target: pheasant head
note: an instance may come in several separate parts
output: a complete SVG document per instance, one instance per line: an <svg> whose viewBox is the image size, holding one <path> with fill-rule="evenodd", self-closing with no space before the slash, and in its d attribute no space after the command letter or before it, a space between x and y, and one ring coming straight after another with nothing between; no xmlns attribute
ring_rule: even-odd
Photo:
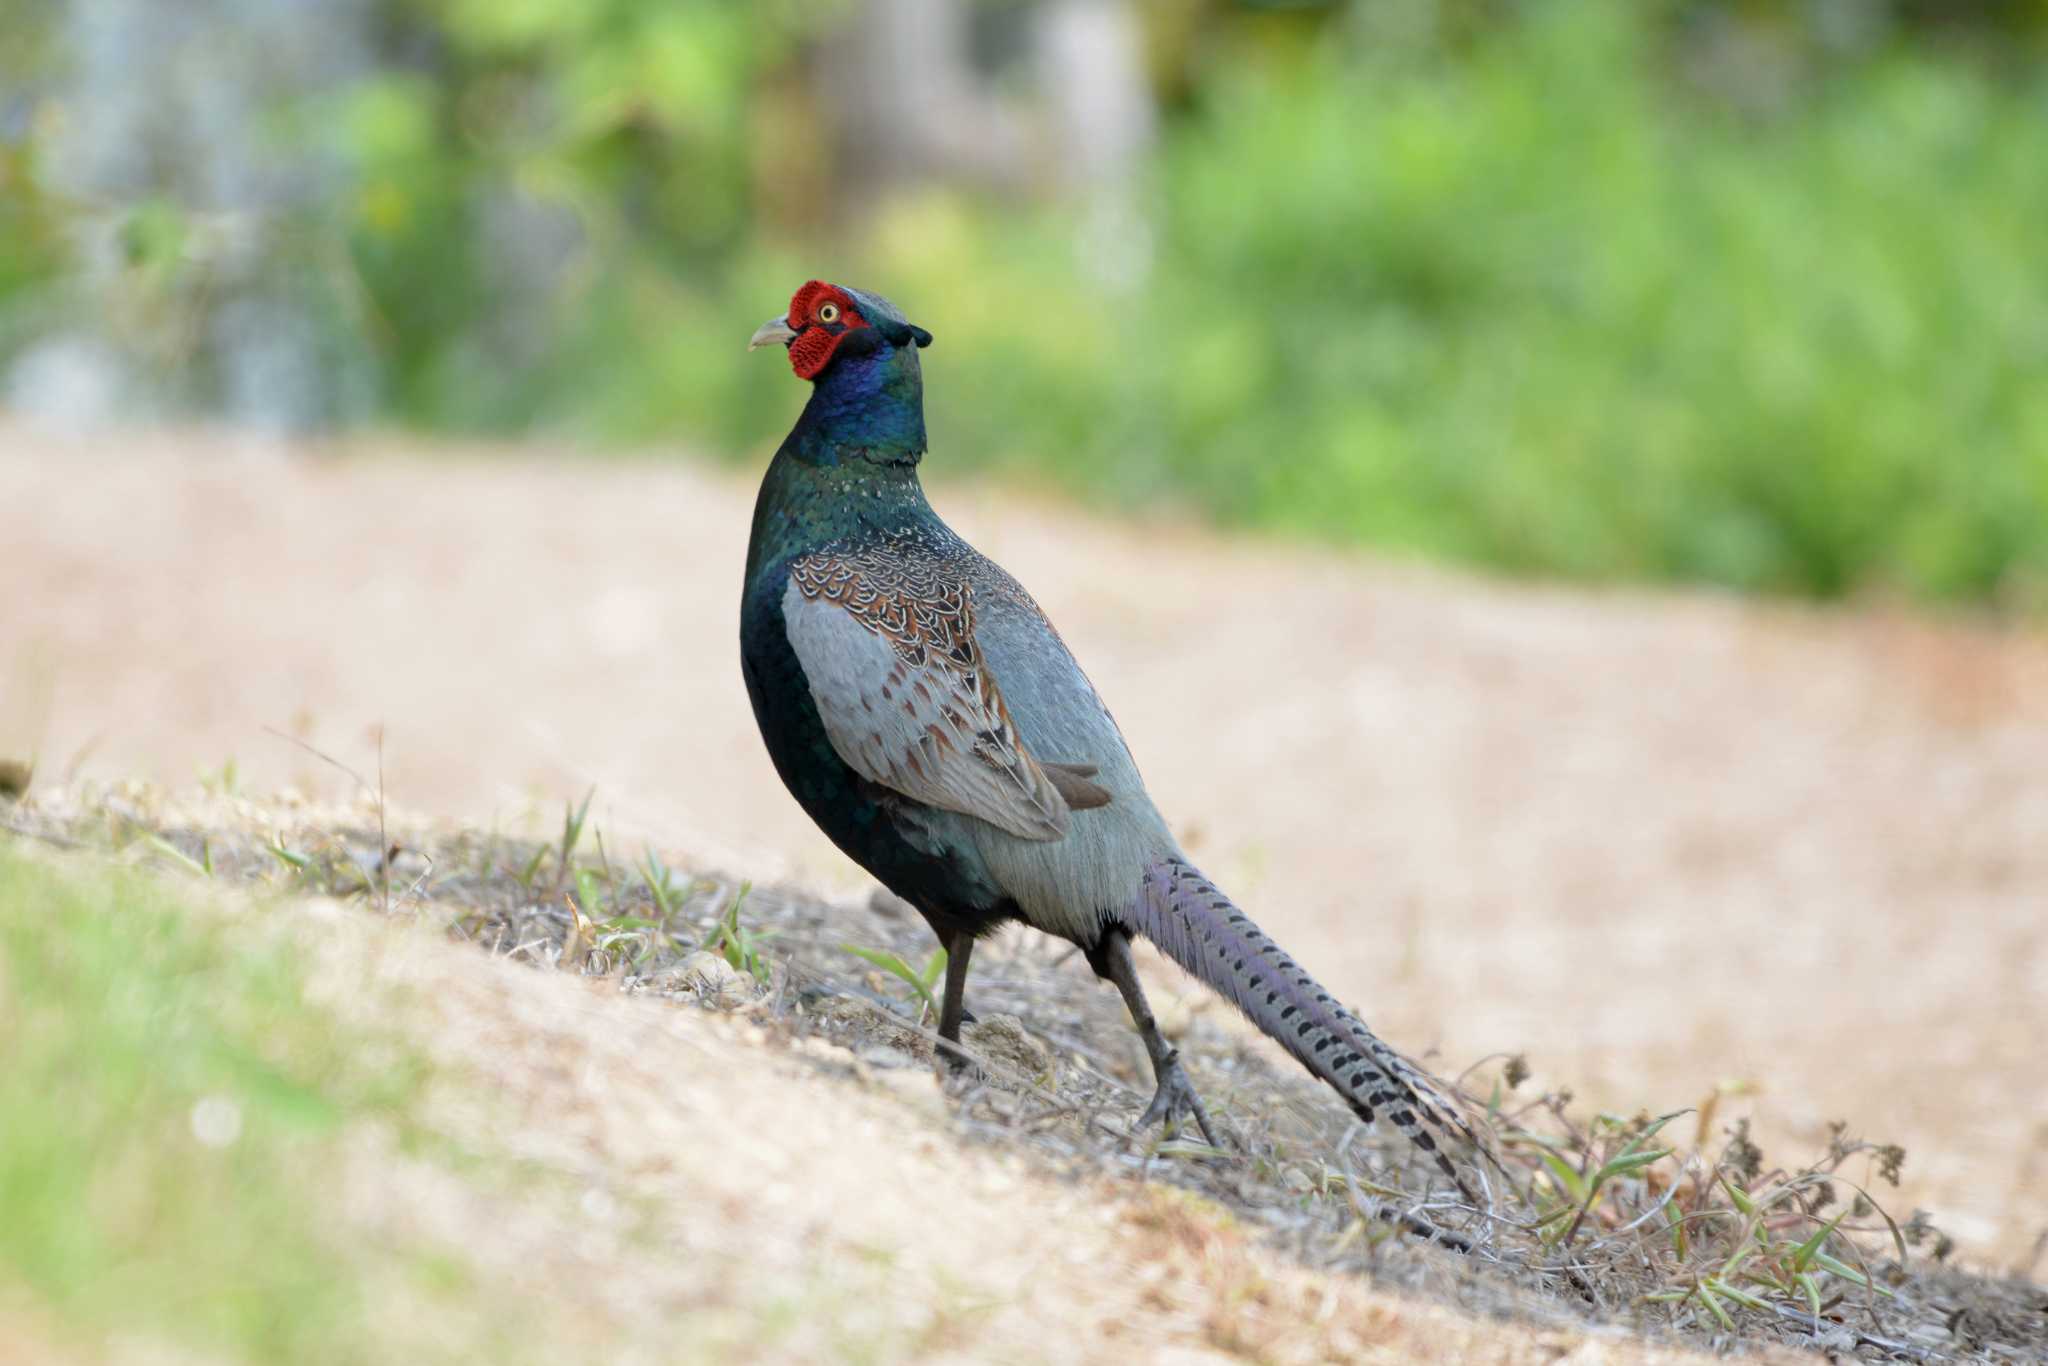
<svg viewBox="0 0 2048 1366"><path fill-rule="evenodd" d="M785 315L768 320L752 336L749 350L777 342L786 345L793 372L801 379L816 380L840 358L911 346L925 347L933 340L929 332L910 323L893 304L877 295L812 279L797 290Z"/></svg>

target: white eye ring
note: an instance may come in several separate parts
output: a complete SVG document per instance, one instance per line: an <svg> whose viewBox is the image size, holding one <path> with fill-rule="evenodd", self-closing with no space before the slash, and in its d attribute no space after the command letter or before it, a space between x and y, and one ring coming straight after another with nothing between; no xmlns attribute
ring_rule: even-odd
<svg viewBox="0 0 2048 1366"><path fill-rule="evenodd" d="M817 315L820 322L827 324L836 323L840 317L839 305L828 302L820 306Z"/></svg>

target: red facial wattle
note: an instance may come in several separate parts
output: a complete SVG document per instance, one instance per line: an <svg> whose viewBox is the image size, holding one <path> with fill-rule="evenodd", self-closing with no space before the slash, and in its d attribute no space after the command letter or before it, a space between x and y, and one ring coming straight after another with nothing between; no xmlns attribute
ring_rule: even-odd
<svg viewBox="0 0 2048 1366"><path fill-rule="evenodd" d="M793 297L786 319L787 325L798 333L787 349L792 367L799 379L813 379L827 367L841 339L851 331L868 325L847 295L836 287L820 281L811 281L800 288Z"/></svg>
<svg viewBox="0 0 2048 1366"><path fill-rule="evenodd" d="M805 329L789 346L789 358L795 374L802 379L813 379L827 366L840 337L816 326Z"/></svg>

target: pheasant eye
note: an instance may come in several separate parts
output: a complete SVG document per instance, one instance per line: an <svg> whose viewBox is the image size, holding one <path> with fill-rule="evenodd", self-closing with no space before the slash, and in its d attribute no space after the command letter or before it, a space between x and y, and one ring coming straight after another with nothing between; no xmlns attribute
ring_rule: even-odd
<svg viewBox="0 0 2048 1366"><path fill-rule="evenodd" d="M821 305L817 311L817 315L820 322L826 324L836 323L842 314L838 304L828 302Z"/></svg>

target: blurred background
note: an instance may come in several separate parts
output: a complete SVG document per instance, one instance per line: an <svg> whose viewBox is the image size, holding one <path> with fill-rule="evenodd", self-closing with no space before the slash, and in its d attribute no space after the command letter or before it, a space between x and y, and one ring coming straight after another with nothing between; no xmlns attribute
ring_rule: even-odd
<svg viewBox="0 0 2048 1366"><path fill-rule="evenodd" d="M803 278L836 277L888 292L938 335L948 376L930 395L945 469L980 466L1112 509L1169 507L1226 523L1548 576L1692 581L1823 597L1863 589L1966 602L2035 605L2048 589L2048 5L2034 0L979 0L11 0L0 57L0 404L58 425L202 419L285 433L394 425L438 434L569 437L579 448L759 455L788 423L787 379L734 345Z"/></svg>
<svg viewBox="0 0 2048 1366"><path fill-rule="evenodd" d="M1486 1054L1528 1052L1538 1080L1624 1114L1702 1104L1701 1142L1748 1115L1775 1161L1825 1150L1830 1119L1912 1150L1898 1212L1924 1203L1970 1253L2024 1269L2048 1254L2048 1127L2036 1097L2048 1012L2048 22L2048 0L199 0L4 0L0 70L0 760L39 758L31 802L86 788L118 804L132 781L352 801L360 790L299 740L375 779L402 813L545 837L584 793L608 846L864 901L870 890L774 782L740 687L733 628L753 484L804 398L782 359L743 346L813 276L878 290L937 335L925 359L937 505L1035 592L1104 692L1188 851L1390 1038L1453 1073ZM1208 999L1162 973L1176 1011Z"/></svg>

